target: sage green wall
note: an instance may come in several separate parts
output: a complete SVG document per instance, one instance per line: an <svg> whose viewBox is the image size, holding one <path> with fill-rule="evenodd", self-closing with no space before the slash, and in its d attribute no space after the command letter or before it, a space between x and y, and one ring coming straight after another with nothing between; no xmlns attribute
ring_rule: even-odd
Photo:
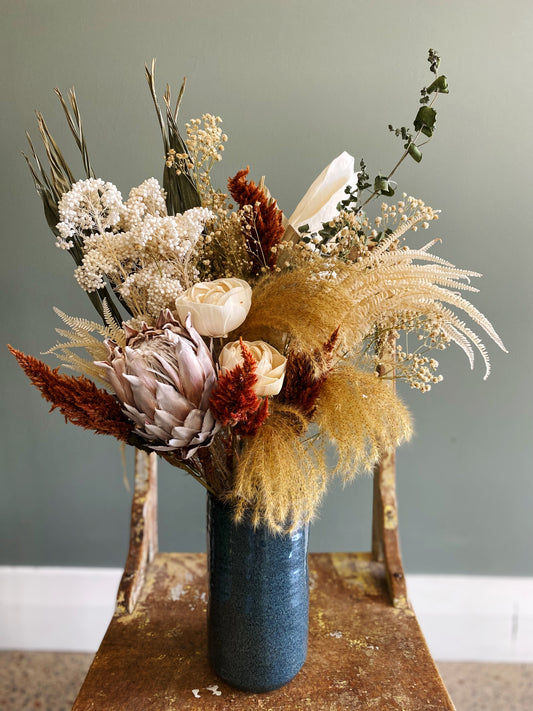
<svg viewBox="0 0 533 711"><path fill-rule="evenodd" d="M167 81L177 87L185 74L189 82L182 110L184 120L207 111L221 115L230 140L217 176L219 183L248 164L255 179L266 174L271 191L289 213L317 173L342 149L364 157L373 171L390 167L399 147L386 128L411 121L421 86L427 82L426 56L429 46L439 49L452 92L439 101L438 131L419 166L407 163L399 175L401 189L444 211L430 236L443 238L441 253L455 263L485 274L473 302L492 319L511 352L507 357L492 347L493 376L483 383L481 366L472 374L462 353L450 351L440 358L446 381L428 395L404 394L416 420L416 437L398 455L398 481L402 543L406 567L409 572L532 575L532 450L531 325L533 244L530 232L533 5L530 0L363 1L359 0L150 0L3 0L0 44L2 55L1 175L3 339L36 356L54 343L54 304L71 313L92 317L90 304L73 280L71 259L54 246L21 154L25 128L36 134L33 109L42 110L62 146L69 141L52 89L75 85L97 174L117 184L124 193L147 177L161 174L161 143L142 67L156 55L160 87ZM83 432L51 413L2 347L0 546L2 564L121 566L126 553L130 495L124 488L119 448L113 441ZM363 478L346 489L332 488L311 535L314 550L361 549L369 545L371 481ZM204 495L199 486L176 470L161 467L162 548L200 551L204 546ZM429 233L418 232L420 245Z"/></svg>

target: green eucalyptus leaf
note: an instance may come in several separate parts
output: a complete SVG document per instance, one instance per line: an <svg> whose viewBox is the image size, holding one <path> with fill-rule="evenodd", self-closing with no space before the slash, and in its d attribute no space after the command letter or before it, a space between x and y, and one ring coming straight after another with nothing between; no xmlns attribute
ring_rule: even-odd
<svg viewBox="0 0 533 711"><path fill-rule="evenodd" d="M441 75L434 80L431 85L427 87L427 92L430 93L436 92L441 93L449 93L449 89L447 77L445 75Z"/></svg>
<svg viewBox="0 0 533 711"><path fill-rule="evenodd" d="M389 180L383 176L379 175L375 177L374 186L374 191L379 194L387 196L391 196L394 195L394 190Z"/></svg>
<svg viewBox="0 0 533 711"><path fill-rule="evenodd" d="M422 154L418 147L415 143L411 142L408 146L408 153L418 164L422 159Z"/></svg>
<svg viewBox="0 0 533 711"><path fill-rule="evenodd" d="M436 110L429 106L421 106L418 111L414 121L414 127L416 131L421 131L425 136L432 137L436 120Z"/></svg>

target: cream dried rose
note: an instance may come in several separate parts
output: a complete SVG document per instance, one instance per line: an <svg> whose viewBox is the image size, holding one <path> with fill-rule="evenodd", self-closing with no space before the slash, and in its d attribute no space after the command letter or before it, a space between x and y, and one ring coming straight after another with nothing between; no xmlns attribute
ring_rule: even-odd
<svg viewBox="0 0 533 711"><path fill-rule="evenodd" d="M304 225L309 225L309 232L318 232L322 227L323 223L329 222L338 213L337 206L340 201L346 198L345 188L349 186L356 191L358 174L354 170L354 158L346 152L343 152L324 169L311 185L289 219L290 225L296 229Z"/></svg>
<svg viewBox="0 0 533 711"><path fill-rule="evenodd" d="M262 341L247 342L242 341L252 354L257 364L256 374L257 382L254 387L255 394L261 397L277 395L281 390L284 379L287 359L269 344ZM224 374L243 362L240 341L227 343L220 353L219 362L222 374Z"/></svg>
<svg viewBox="0 0 533 711"><path fill-rule="evenodd" d="M199 282L178 296L175 302L176 311L182 323L190 312L193 327L203 336L216 337L223 337L243 323L251 306L252 289L246 281L235 278L223 278L208 282Z"/></svg>

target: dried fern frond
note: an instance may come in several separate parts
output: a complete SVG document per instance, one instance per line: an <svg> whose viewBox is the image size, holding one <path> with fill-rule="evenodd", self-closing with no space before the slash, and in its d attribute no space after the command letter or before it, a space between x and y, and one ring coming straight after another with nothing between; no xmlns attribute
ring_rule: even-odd
<svg viewBox="0 0 533 711"><path fill-rule="evenodd" d="M274 532L294 530L311 519L325 490L326 474L324 453L301 441L301 435L307 427L307 421L297 409L287 405L280 405L272 400L270 417L261 426L254 437L246 439L244 450L237 463L234 483L229 500L236 505L236 520L242 517L245 511L251 511L253 525L265 524Z"/></svg>
<svg viewBox="0 0 533 711"><path fill-rule="evenodd" d="M458 330L479 350L485 365L485 379L490 372L490 364L487 352L480 338L455 315L448 305L461 309L505 352L505 347L492 325L484 315L457 292L476 290L462 281L467 277L477 276L477 273L443 266L434 263L426 264L411 263L408 250L404 251L396 262L389 260L385 263L354 275L346 281L345 286L352 282L353 310L344 323L353 344L359 343L364 333L369 333L375 323L384 318L393 317L395 313L408 310L417 311L426 315L442 317L442 330L463 349L462 340L455 337Z"/></svg>
<svg viewBox="0 0 533 711"><path fill-rule="evenodd" d="M396 314L409 311L442 318L444 332L463 349L465 336L479 351L485 364L487 378L490 366L486 350L481 341L451 310L449 306L461 309L505 352L505 347L492 325L471 303L457 292L477 290L466 281L478 273L457 268L424 251L403 249L385 253L378 261L370 257L354 264L324 259L322 278L315 274L316 260L295 269L267 275L254 287L251 309L240 333L248 340L266 337L278 350L289 340L297 349L312 350L320 345L334 329L340 326L340 336L347 351L356 352L363 341L383 319L393 319ZM456 338L458 331L463 336Z"/></svg>
<svg viewBox="0 0 533 711"><path fill-rule="evenodd" d="M93 362L106 360L108 356L108 351L103 339L109 338L124 348L126 344L126 333L113 322L112 317L108 309L106 319L111 318L109 325L105 326L83 318L69 316L54 306L55 313L68 325L70 330L64 329L56 329L57 333L67 340L48 350L46 354L55 354L61 361L63 365L88 377L95 378L102 384L107 385L107 380L105 376L105 369ZM85 359L72 351L84 348L91 357L91 361ZM95 332L99 334L100 338L93 336ZM107 307L106 301L103 308Z"/></svg>
<svg viewBox="0 0 533 711"><path fill-rule="evenodd" d="M66 368L96 381L106 389L110 389L109 383L105 377L105 371L102 367L97 365L92 361L85 359L78 355L67 350L63 350L60 355L56 354L61 360L62 366Z"/></svg>
<svg viewBox="0 0 533 711"><path fill-rule="evenodd" d="M409 439L412 433L411 419L407 408L395 394L391 386L371 372L366 372L346 363L341 363L331 371L322 385L316 406L314 419L326 444L333 444L339 457L335 472L340 474L346 482L362 470L370 471L384 453L392 450L402 442Z"/></svg>

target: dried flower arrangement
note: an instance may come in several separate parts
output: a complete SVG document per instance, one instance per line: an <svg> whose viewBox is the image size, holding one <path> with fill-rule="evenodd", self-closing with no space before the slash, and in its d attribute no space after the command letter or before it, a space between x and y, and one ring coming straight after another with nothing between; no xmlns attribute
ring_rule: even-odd
<svg viewBox="0 0 533 711"><path fill-rule="evenodd" d="M220 159L227 138L220 126L221 118L207 114L186 124L185 139L176 124L185 82L173 109L168 86L162 111L155 92L154 64L146 72L166 151L162 186L153 177L131 190L125 202L115 185L94 177L74 91L67 101L56 91L84 163L85 179L76 180L39 113L38 121L48 166L43 165L29 138L33 161L26 157L58 247L69 252L76 263L75 276L99 314L99 323L57 312L68 328L57 330L63 340L49 351L81 376L64 376L35 358L11 349L24 371L43 396L71 422L162 456L194 477L218 498L233 503L237 519L249 509L254 523L264 522L273 531L295 528L312 518L331 475L350 479L358 471L371 469L383 454L411 436L411 417L387 380L402 378L423 393L442 379L430 351L457 343L472 362L477 348L489 374L489 360L482 341L451 309L461 309L503 350L504 346L490 323L460 292L476 290L469 281L480 274L458 268L430 252L437 239L415 249L405 244L407 234L429 226L439 214L421 200L405 195L393 205L382 201L379 215L372 219L364 208L373 200L395 195L394 173L407 156L420 163L422 145L433 136L436 120L435 99L449 90L437 53L430 49L431 84L422 90L413 129L388 127L403 143L402 155L390 173L370 179L364 160L356 173L353 158L344 152L319 175L289 219L283 214L262 180L256 185L243 169L228 181L228 195L211 186L211 169ZM400 337L412 333L419 344L412 352L401 347ZM337 454L336 467L327 467L325 453L333 447Z"/></svg>

